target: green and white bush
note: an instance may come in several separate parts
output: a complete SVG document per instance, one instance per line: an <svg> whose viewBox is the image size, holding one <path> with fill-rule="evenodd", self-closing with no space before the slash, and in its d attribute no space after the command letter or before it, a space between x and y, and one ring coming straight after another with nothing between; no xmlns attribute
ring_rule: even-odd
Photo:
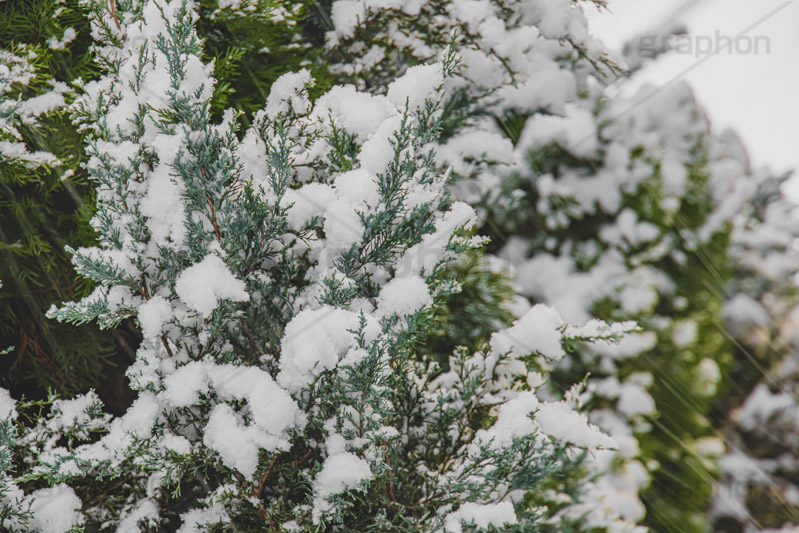
<svg viewBox="0 0 799 533"><path fill-rule="evenodd" d="M549 367L579 339L617 339L633 327L593 323L587 328L566 327L553 309L535 305L509 328L495 332L479 352L457 349L447 361L434 361L420 348L433 326L436 307L459 288L446 265L484 243L471 233L475 211L446 194L448 175L436 169L434 151L442 129L442 86L459 66L452 50L390 83L385 96L338 85L311 104L306 91L313 81L306 70L283 76L275 83L265 106L239 141L236 114L228 111L220 123L211 122L212 66L202 63L191 2L169 2L117 3L113 13L96 3L93 25L98 57L109 74L86 84L72 111L89 135L87 169L97 185L96 246L71 250L77 271L96 283L92 295L49 312L53 318L78 324L94 320L104 329L135 316L145 337L127 374L138 397L122 417L107 416L95 394L38 402L15 402L4 392L2 526L13 531L67 531L71 529L289 531L350 530L439 531L502 528L512 531L604 527L632 530L611 513L581 507L590 486L583 468L584 454L617 445L580 414L579 384L562 400L549 401L536 395Z"/></svg>
<svg viewBox="0 0 799 533"><path fill-rule="evenodd" d="M421 2L342 0L272 6L256 1L89 1L95 61L105 75L76 85L80 96L69 109L88 140L86 170L97 185L96 246L69 249L78 273L95 284L91 296L49 311L54 320L110 328L134 319L144 337L126 374L138 398L121 417L107 415L96 393L42 401L2 399L0 526L13 531L115 530L120 531L645 531L701 531L784 526L793 516L762 503L763 486L779 491L779 503L795 499L795 316L793 207L766 170L753 170L734 135L716 135L687 85L626 94L621 67L590 34L582 10L605 2L558 0L464 0ZM240 61L249 68L247 81L235 71Z"/></svg>

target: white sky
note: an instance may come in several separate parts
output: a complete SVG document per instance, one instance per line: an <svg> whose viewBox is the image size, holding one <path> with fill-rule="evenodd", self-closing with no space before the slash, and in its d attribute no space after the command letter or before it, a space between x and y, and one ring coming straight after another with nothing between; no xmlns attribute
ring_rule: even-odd
<svg viewBox="0 0 799 533"><path fill-rule="evenodd" d="M741 136L755 166L766 165L778 172L799 168L799 1L773 0L608 0L609 13L586 9L592 33L602 39L609 48L618 50L627 39L645 31L655 29L670 19L684 23L692 35L706 35L715 40L716 33L734 37L767 16L744 35L767 37L770 45L770 53L762 40L759 54L730 53L725 49L696 66L703 56L671 53L662 57L636 75L634 87L646 82L660 86L668 83L688 68L697 67L682 77L692 85L699 100L705 107L715 131L732 128ZM799 196L799 177L792 182L790 194Z"/></svg>

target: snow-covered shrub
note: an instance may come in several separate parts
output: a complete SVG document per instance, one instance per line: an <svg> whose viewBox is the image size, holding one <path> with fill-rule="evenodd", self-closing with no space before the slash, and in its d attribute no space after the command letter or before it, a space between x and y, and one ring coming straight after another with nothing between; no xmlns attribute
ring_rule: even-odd
<svg viewBox="0 0 799 533"><path fill-rule="evenodd" d="M201 61L193 4L185 0L93 4L97 59L109 74L86 84L73 110L89 137L87 170L97 185L96 246L71 250L76 269L97 285L92 295L49 312L57 320L112 327L128 317L138 320L144 339L127 374L138 397L122 417L105 414L95 393L44 402L12 401L3 390L2 505L20 510L0 515L0 526L10 530L67 531L74 527L132 532L144 529L252 531L416 531L636 529L586 502L593 485L584 476L583 457L617 445L581 414L581 387L572 387L563 400L538 398L549 368L580 340L621 338L633 325L567 327L551 307L533 306L508 328L497 331L476 351L458 349L439 362L420 347L437 325L436 307L459 288L446 265L480 248L484 240L471 234L475 211L446 194L448 173L438 171L434 152L442 129L442 86L458 64L452 51L388 84L386 95L363 93L352 86L336 86L312 103L306 90L314 81L306 70L278 78L262 110L241 138L236 136L237 116L230 110L219 123L211 121L212 68Z"/></svg>
<svg viewBox="0 0 799 533"><path fill-rule="evenodd" d="M787 177L776 178L764 170L752 171L754 188L747 200L747 209L738 215L731 239L734 274L723 313L725 328L735 340L735 362L730 371L730 389L723 402L727 425L723 431L723 456L720 461L722 479L715 492L713 509L714 529L718 531L791 531L799 520L799 427L797 398L799 379L797 352L799 337L797 307L799 303L796 274L799 269L799 251L796 247L798 206L783 196L780 189ZM745 167L749 166L737 141L731 139L718 145L718 150L736 156Z"/></svg>
<svg viewBox="0 0 799 533"><path fill-rule="evenodd" d="M601 86L614 72L614 64L588 32L579 1L512 1L394 2L341 0L332 3L328 70L378 92L387 78L433 56L449 43L447 36L457 28L453 42L464 61L463 71L447 83L449 122L457 126L442 137L436 161L456 174L453 195L476 206L481 230L493 239L489 248L516 268L516 282L532 303L543 302L556 307L569 322L583 323L592 318L639 321L645 329L617 345L596 345L561 363L557 382L575 381L590 371L592 420L618 439L620 451L600 453L592 462L603 499L630 521L645 519L658 530L700 531L705 528L718 455L705 445L716 428L708 415L715 397L726 389L725 372L735 366L733 346L722 327L726 287L735 253L728 250L730 230L745 217L756 179L737 154L724 153L687 85L663 89L645 88L631 98L616 88L608 93ZM477 101L479 112L459 113L459 104Z"/></svg>
<svg viewBox="0 0 799 533"><path fill-rule="evenodd" d="M586 248L596 244L599 217L585 223L589 232L546 226L537 201L544 187L559 177L536 167L548 164L550 169L581 165L580 159L595 159L579 171L590 177L603 165L604 144L613 144L610 165L619 165L618 173L624 173L624 150L629 161L641 126L625 137L628 124L620 122L607 126L609 140L599 141L598 125L613 112L599 118L595 115L605 103L601 85L614 71L614 64L590 36L579 3L532 1L506 2L450 2L395 5L383 2L338 1L334 3L330 14L335 28L327 35L330 50L345 50L348 61L329 70L366 81L365 86L380 87L380 77L393 70L414 71L413 64L435 54L448 42L441 37L457 27L454 42L465 66L447 86L450 121L459 126L444 138L436 159L441 166L451 165L457 177L452 194L477 206L482 230L492 237L492 248L517 268L516 280L526 297L554 305L577 322L584 323L592 317L591 306L603 290L612 296L634 268L624 262L624 252L611 253L603 266L614 280L569 275L576 269L567 256L558 260L551 254L561 247L586 255ZM626 350L633 360L655 338L652 331L632 335L623 346L607 346L604 365L598 356L583 354L584 365L563 361L572 372L561 379L579 380L588 372L592 372L591 391L612 395L610 412L597 400L595 418L623 441L619 452L601 454L592 461L594 472L607 474L598 481L598 507L610 507L637 522L645 513L636 493L648 483L647 469L654 454L648 449L642 462L636 461L641 449L632 432L648 428L641 416L654 413L653 401L646 391L653 377L641 371L620 370L611 354ZM660 279L644 266L635 271L627 300L644 297ZM591 185L575 182L575 187L589 196L593 190L621 198L623 183L598 177ZM627 186L656 173L657 147L637 156L643 161ZM522 267L529 257L541 264L552 258L551 269L534 272ZM478 101L480 113L458 113L459 104ZM612 314L604 311L599 317L625 320L645 313ZM696 141L707 125L690 124ZM622 210L619 205L610 207L608 223ZM530 284L541 286L549 294L535 294ZM695 121L690 109L685 111L686 121ZM679 445L673 443L662 446L669 452ZM563 221L569 214L560 211L558 220ZM571 213L572 218L583 218L583 213ZM657 201L651 194L650 205L654 207Z"/></svg>
<svg viewBox="0 0 799 533"><path fill-rule="evenodd" d="M7 403L2 527L62 531L76 524L113 529L288 531L632 530L641 519L658 531L704 530L717 461L739 498L716 497L716 512L757 527L787 522L758 502L766 479L778 479L782 501L792 502L795 444L789 397L794 385L792 297L788 203L749 207L762 183L730 140L716 138L686 86L620 98L602 86L618 69L588 32L579 2L570 0L336 1L287 3L276 7L260 1L86 2L95 12L96 60L109 75L87 83L74 111L90 136L88 169L98 184L98 247L73 250L75 265L98 287L90 297L51 313L60 320L109 326L135 319L145 338L128 373L139 398L123 417L110 419L92 394L71 400ZM731 418L723 444L710 417L750 393L750 347L767 362L786 359ZM740 467L739 450L744 450L766 478ZM765 451L749 445L775 433L780 443ZM471 228L492 238L487 256ZM569 387L590 373L585 391ZM728 286L731 266L740 283ZM775 423L764 431L753 420ZM610 327L594 318L624 322Z"/></svg>

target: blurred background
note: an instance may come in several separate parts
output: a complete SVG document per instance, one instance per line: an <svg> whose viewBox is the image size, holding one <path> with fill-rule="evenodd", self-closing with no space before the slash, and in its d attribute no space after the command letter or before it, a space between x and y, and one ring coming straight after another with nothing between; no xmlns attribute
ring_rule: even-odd
<svg viewBox="0 0 799 533"><path fill-rule="evenodd" d="M699 100L705 107L716 134L730 127L742 138L754 166L766 165L778 173L799 168L799 12L799 2L779 0L608 0L606 10L588 8L586 13L593 33L612 49L619 50L633 37L646 33L662 33L683 25L691 37L681 36L671 42L681 45L681 51L673 50L642 68L623 90L632 92L646 82L660 87L684 80L691 84ZM799 176L794 176L785 191L795 199L799 199ZM717 48L714 43L739 36L739 45ZM748 43L757 45L747 52ZM705 51L712 40L713 50Z"/></svg>

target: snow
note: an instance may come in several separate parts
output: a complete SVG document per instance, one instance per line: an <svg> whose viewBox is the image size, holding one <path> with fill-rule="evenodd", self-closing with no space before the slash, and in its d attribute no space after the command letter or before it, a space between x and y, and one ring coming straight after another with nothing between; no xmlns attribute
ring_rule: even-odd
<svg viewBox="0 0 799 533"><path fill-rule="evenodd" d="M30 509L33 515L30 525L33 531L40 533L66 533L74 527L78 526L84 521L79 511L82 505L81 501L75 494L72 488L64 484L60 484L50 488L37 490L29 495L31 503Z"/></svg>
<svg viewBox="0 0 799 533"><path fill-rule="evenodd" d="M394 158L395 152L392 142L395 134L399 129L401 125L401 116L397 115L383 121L376 130L363 145L358 157L362 169L374 174L383 173L390 161Z"/></svg>
<svg viewBox="0 0 799 533"><path fill-rule="evenodd" d="M791 394L783 392L772 393L766 384L761 383L757 385L739 410L735 413L735 417L739 424L746 430L751 431L759 427L763 427L768 422L770 418L776 415L783 415L795 408L796 400Z"/></svg>
<svg viewBox="0 0 799 533"><path fill-rule="evenodd" d="M669 196L682 197L685 191L685 187L688 178L685 166L677 160L670 158L666 158L661 164L661 168L662 186L664 194Z"/></svg>
<svg viewBox="0 0 799 533"><path fill-rule="evenodd" d="M280 114L285 114L291 109L298 114L304 114L309 110L310 104L305 90L306 86L310 85L314 82L308 69L303 69L295 73L287 73L278 78L273 84L266 102L265 112L268 117L275 119Z"/></svg>
<svg viewBox="0 0 799 533"><path fill-rule="evenodd" d="M327 442L329 456L324 461L321 471L317 475L313 482L314 496L314 509L313 513L314 523L318 523L321 514L330 508L330 504L326 500L331 496L358 487L363 481L372 478L372 472L368 462L354 454L346 451L344 439L339 435L332 435Z"/></svg>
<svg viewBox="0 0 799 533"><path fill-rule="evenodd" d="M297 314L286 327L281 344L280 371L276 381L283 387L292 392L299 391L313 381L322 371L334 368L347 352L353 340L352 331L357 331L359 326L359 315L350 311L326 306L318 309L306 309ZM368 341L373 340L380 329L373 326L367 329L366 336Z"/></svg>
<svg viewBox="0 0 799 533"><path fill-rule="evenodd" d="M333 253L342 252L350 248L354 244L360 242L363 236L364 231L364 227L357 213L349 202L345 200L336 200L328 205L324 215L325 219L323 228L328 247Z"/></svg>
<svg viewBox="0 0 799 533"><path fill-rule="evenodd" d="M156 417L160 414L161 408L154 394L149 391L143 391L128 409L124 415L116 420L125 432L131 432L137 434L142 437L148 436L156 422Z"/></svg>
<svg viewBox="0 0 799 533"><path fill-rule="evenodd" d="M162 163L157 165L147 181L147 193L140 203L140 211L147 219L147 224L154 242L168 245L174 248L181 248L186 237L185 216L185 209L182 198L184 189L182 185L172 177L172 170L168 163Z"/></svg>
<svg viewBox="0 0 799 533"><path fill-rule="evenodd" d="M22 102L20 110L20 114L24 121L29 122L32 118L49 112L64 106L65 100L62 93L65 92L65 88L59 85L53 90L28 99Z"/></svg>
<svg viewBox="0 0 799 533"><path fill-rule="evenodd" d="M475 443L489 446L493 449L510 447L515 439L536 433L538 427L531 417L534 411L539 407L540 403L532 391L522 391L514 398L501 405L498 409L496 422L489 428L477 431L475 438Z"/></svg>
<svg viewBox="0 0 799 533"><path fill-rule="evenodd" d="M420 242L406 250L396 264L395 269L397 277L403 277L407 275L419 273L424 274L430 274L438 263L446 257L445 249L455 231L461 228L470 230L476 219L475 211L468 204L461 202L455 202L450 209L440 218L435 222L435 231L424 236Z"/></svg>
<svg viewBox="0 0 799 533"><path fill-rule="evenodd" d="M200 533L208 530L208 526L212 524L230 522L230 517L222 504L214 503L213 505L203 508L189 510L181 515L182 524L176 533Z"/></svg>
<svg viewBox="0 0 799 533"><path fill-rule="evenodd" d="M688 346L696 340L698 332L698 324L693 320L687 319L676 323L675 322L672 333L672 338L676 346L682 348Z"/></svg>
<svg viewBox="0 0 799 533"><path fill-rule="evenodd" d="M204 64L200 58L195 55L189 55L185 60L183 67L183 75L177 93L190 99L190 101L207 101L213 94L214 79L210 76L211 72L211 66Z"/></svg>
<svg viewBox="0 0 799 533"><path fill-rule="evenodd" d="M336 125L354 136L359 143L365 141L370 135L374 133L383 122L393 114L388 100L383 96L369 94L358 90L352 85L334 86L316 100L311 118L324 122L331 118Z"/></svg>
<svg viewBox="0 0 799 533"><path fill-rule="evenodd" d="M172 318L172 308L169 301L160 296L155 296L140 306L137 311L139 323L141 327L142 334L145 339L150 339L155 338L160 335L164 324Z"/></svg>
<svg viewBox="0 0 799 533"><path fill-rule="evenodd" d="M566 402L546 402L541 404L534 418L544 433L554 438L562 444L572 444L582 448L590 449L605 448L617 448L616 442L611 438L603 433L595 426L589 423L584 415L575 411Z"/></svg>
<svg viewBox="0 0 799 533"><path fill-rule="evenodd" d="M211 384L221 399L236 400L246 399L254 423L269 434L281 437L280 447L288 446L287 433L292 429L304 425L305 419L297 404L284 389L280 388L268 373L258 368L229 365L207 365L207 371Z"/></svg>
<svg viewBox="0 0 799 533"><path fill-rule="evenodd" d="M287 219L288 224L292 229L299 230L303 229L308 222L315 216L321 216L326 210L328 205L333 202L336 198L335 192L330 185L319 183L308 183L297 189L290 189L286 191L280 205L288 206Z"/></svg>
<svg viewBox="0 0 799 533"><path fill-rule="evenodd" d="M555 142L578 156L587 157L593 156L598 147L595 120L590 112L573 105L567 105L565 117L537 114L527 120L517 145L517 151L531 151Z"/></svg>
<svg viewBox="0 0 799 533"><path fill-rule="evenodd" d="M219 454L224 464L238 471L247 479L251 479L257 468L258 464L260 447L268 447L271 443L256 428L245 426L229 405L225 404L218 404L213 408L203 432L203 442L206 446Z"/></svg>
<svg viewBox="0 0 799 533"><path fill-rule="evenodd" d="M331 10L331 19L335 28L335 32L338 36L346 38L353 36L358 25L365 20L366 7L363 0L340 0L333 3Z"/></svg>
<svg viewBox="0 0 799 533"><path fill-rule="evenodd" d="M509 164L513 162L513 144L509 139L495 132L477 130L461 133L448 140L446 144L438 148L436 155L437 162L442 166L453 165L453 171L462 174L468 174L468 166L465 160L470 159L481 161L492 161L500 163Z"/></svg>
<svg viewBox="0 0 799 533"><path fill-rule="evenodd" d="M55 36L51 36L46 42L49 47L54 50L60 50L65 48L67 44L71 42L76 38L77 34L76 29L69 27L65 29L61 39L56 38Z"/></svg>
<svg viewBox="0 0 799 533"><path fill-rule="evenodd" d="M183 436L171 434L167 434L162 438L161 443L165 449L172 451L180 455L188 455L191 451L191 444L189 440Z"/></svg>
<svg viewBox="0 0 799 533"><path fill-rule="evenodd" d="M770 320L767 312L758 302L751 297L742 293L738 293L724 304L723 315L726 322L730 325L733 332L737 334L744 325L766 326Z"/></svg>
<svg viewBox="0 0 799 533"><path fill-rule="evenodd" d="M613 342L603 340L599 340L592 343L593 348L598 354L612 358L622 358L633 357L642 353L655 347L657 343L657 334L653 331L645 331L641 333L632 333L625 336L619 341Z"/></svg>
<svg viewBox="0 0 799 533"><path fill-rule="evenodd" d="M401 278L394 278L381 289L378 299L378 310L386 316L397 315L411 315L428 306L432 305L432 300L427 283L420 276L412 274Z"/></svg>
<svg viewBox="0 0 799 533"><path fill-rule="evenodd" d="M345 199L354 205L373 206L377 204L380 196L378 183L375 177L364 169L356 169L341 174L334 179L334 186L338 197Z"/></svg>
<svg viewBox="0 0 799 533"><path fill-rule="evenodd" d="M13 420L17 418L17 413L15 407L16 403L7 389L0 387L0 420Z"/></svg>
<svg viewBox="0 0 799 533"><path fill-rule="evenodd" d="M139 522L147 523L150 520L156 521L158 517L158 507L150 499L142 501L134 508L122 515L122 519L116 529L117 533L140 533L141 529Z"/></svg>
<svg viewBox="0 0 799 533"><path fill-rule="evenodd" d="M413 112L424 105L425 100L431 96L443 83L443 70L440 62L428 65L417 65L409 68L404 75L390 84L387 92L387 96L392 105L402 112L407 104L409 112Z"/></svg>
<svg viewBox="0 0 799 533"><path fill-rule="evenodd" d="M63 428L80 428L89 427L91 419L89 412L94 405L99 404L100 401L95 392L91 391L90 392L70 399L58 399L53 402L51 412L59 414L48 421L48 427L53 431Z"/></svg>
<svg viewBox="0 0 799 533"><path fill-rule="evenodd" d="M534 353L542 355L550 360L560 360L564 354L561 342L562 336L561 330L563 323L558 313L552 308L542 304L537 304L515 321L511 327L493 334L490 340L491 349L494 353L501 354L509 353L511 357L521 357Z"/></svg>
<svg viewBox="0 0 799 533"><path fill-rule="evenodd" d="M180 367L176 370L168 375L164 380L164 389L163 396L173 407L186 407L198 404L200 400L199 393L206 393L208 389L207 369L205 363L198 361L192 361Z"/></svg>
<svg viewBox="0 0 799 533"><path fill-rule="evenodd" d="M649 415L655 413L656 409L655 403L653 399L646 390L645 388L635 383L628 382L621 385L619 393L619 399L617 405L618 411L626 416L631 418L637 415Z"/></svg>
<svg viewBox="0 0 799 533"><path fill-rule="evenodd" d="M221 299L228 299L238 302L244 302L249 300L249 295L246 290L246 285L235 277L221 258L214 254L209 254L200 262L186 269L178 276L175 286L175 290L182 301L190 308L201 313L205 317L210 316L217 307Z"/></svg>
<svg viewBox="0 0 799 533"><path fill-rule="evenodd" d="M482 529L486 529L491 526L500 527L507 524L514 524L518 523L513 504L509 502L504 502L485 504L481 504L470 502L466 502L456 511L447 515L444 528L447 533L463 533L462 523L473 524Z"/></svg>
<svg viewBox="0 0 799 533"><path fill-rule="evenodd" d="M164 391L159 396L173 407L187 407L200 404L200 395L212 389L220 400L245 400L252 422L248 426L228 404L221 403L214 406L204 431L203 440L204 444L218 453L225 463L249 478L257 467L259 449L275 450L289 448L289 431L305 425L305 417L287 391L278 386L268 373L258 368L232 365L220 365L209 362L192 361L180 367L164 379ZM185 449L185 444L172 441L179 451Z"/></svg>

